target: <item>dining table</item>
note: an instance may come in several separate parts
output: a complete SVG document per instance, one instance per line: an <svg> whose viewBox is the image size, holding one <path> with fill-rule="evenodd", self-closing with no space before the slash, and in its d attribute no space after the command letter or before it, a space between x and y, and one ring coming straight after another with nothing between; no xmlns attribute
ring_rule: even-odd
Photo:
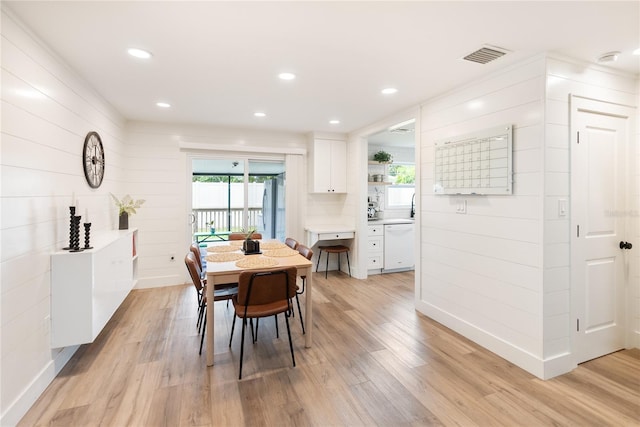
<svg viewBox="0 0 640 427"><path fill-rule="evenodd" d="M208 242L206 250L206 274L207 278L206 297L208 302L206 313L206 366L214 366L214 288L218 285L233 283L237 283L240 275L243 271L262 270L275 270L293 266L297 268L298 277L306 276L305 297L305 347L309 348L312 344L313 325L312 320L312 293L313 287L312 262L280 241L274 240L260 240L260 253L254 254L245 254L242 248L243 240L238 241Z"/></svg>

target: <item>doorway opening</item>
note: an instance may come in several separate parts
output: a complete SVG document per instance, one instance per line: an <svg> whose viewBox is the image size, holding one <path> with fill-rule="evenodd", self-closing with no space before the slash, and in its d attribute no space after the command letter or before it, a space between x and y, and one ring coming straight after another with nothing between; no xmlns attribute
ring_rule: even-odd
<svg viewBox="0 0 640 427"><path fill-rule="evenodd" d="M216 159L192 159L192 234L210 234L211 240L227 240L230 233L254 230L267 239L277 239L284 240L285 228L285 165L283 161L220 158Z"/></svg>

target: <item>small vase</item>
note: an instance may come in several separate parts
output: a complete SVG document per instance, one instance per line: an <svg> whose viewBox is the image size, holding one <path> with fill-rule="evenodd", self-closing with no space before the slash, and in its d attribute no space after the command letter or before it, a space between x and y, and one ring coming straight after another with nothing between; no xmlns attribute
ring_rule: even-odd
<svg viewBox="0 0 640 427"><path fill-rule="evenodd" d="M119 230L127 230L128 228L128 213L126 212L124 212L119 215Z"/></svg>
<svg viewBox="0 0 640 427"><path fill-rule="evenodd" d="M243 243L243 249L246 254L257 253L261 252L260 251L259 242L257 241L249 240L245 240Z"/></svg>
<svg viewBox="0 0 640 427"><path fill-rule="evenodd" d="M210 234L215 234L216 230L215 227L210 227Z"/></svg>

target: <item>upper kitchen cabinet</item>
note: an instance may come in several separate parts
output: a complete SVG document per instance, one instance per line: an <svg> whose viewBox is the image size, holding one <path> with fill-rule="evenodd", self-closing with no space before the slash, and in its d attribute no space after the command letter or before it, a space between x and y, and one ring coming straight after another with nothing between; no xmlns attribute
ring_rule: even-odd
<svg viewBox="0 0 640 427"><path fill-rule="evenodd" d="M342 140L313 138L310 142L309 161L309 172L310 192L315 193L347 193L346 178L346 141Z"/></svg>

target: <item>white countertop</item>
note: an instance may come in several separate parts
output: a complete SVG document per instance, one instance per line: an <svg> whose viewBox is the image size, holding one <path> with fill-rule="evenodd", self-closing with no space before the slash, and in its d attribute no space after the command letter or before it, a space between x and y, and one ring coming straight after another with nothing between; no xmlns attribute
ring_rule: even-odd
<svg viewBox="0 0 640 427"><path fill-rule="evenodd" d="M368 221L368 225L378 225L399 224L411 224L415 223L415 220L410 218L390 218L388 219L382 219L372 220Z"/></svg>
<svg viewBox="0 0 640 427"><path fill-rule="evenodd" d="M334 233L351 232L355 232L355 227L347 225L341 224L333 225L310 225L305 227L305 230L314 233Z"/></svg>

